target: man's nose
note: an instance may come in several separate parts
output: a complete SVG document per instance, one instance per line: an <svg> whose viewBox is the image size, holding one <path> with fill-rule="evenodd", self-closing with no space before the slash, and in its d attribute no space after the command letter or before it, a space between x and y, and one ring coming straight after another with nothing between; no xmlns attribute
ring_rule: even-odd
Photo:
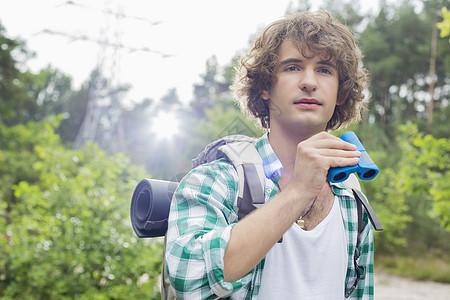
<svg viewBox="0 0 450 300"><path fill-rule="evenodd" d="M318 84L315 71L310 69L305 69L299 82L299 87L302 91L307 92L314 92L318 89Z"/></svg>

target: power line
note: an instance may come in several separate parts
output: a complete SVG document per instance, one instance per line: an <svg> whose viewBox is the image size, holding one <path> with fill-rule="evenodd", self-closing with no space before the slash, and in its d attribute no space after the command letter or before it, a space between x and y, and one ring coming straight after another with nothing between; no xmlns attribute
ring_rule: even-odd
<svg viewBox="0 0 450 300"><path fill-rule="evenodd" d="M159 55L164 58L171 57L175 55L165 53L160 51L154 50L148 47L136 47L124 45L123 43L115 43L105 40L104 37L98 38L98 39L90 37L84 34L82 35L77 35L64 32L48 29L44 29L32 35L31 37L41 34L47 34L60 36L68 39L71 41L82 41L94 43L102 46L103 47L111 47L111 48L128 50L129 53L136 52L144 52L153 53ZM142 17L126 15L126 14L119 12L115 12L110 9L100 9L89 6L84 4L78 3L72 0L67 0L66 2L56 6L59 7L69 5L78 7L82 9L86 9L96 11L108 15L115 17L117 19L129 19L144 22L154 26L158 25L162 23L162 21L152 21L148 19Z"/></svg>
<svg viewBox="0 0 450 300"><path fill-rule="evenodd" d="M75 35L49 29L44 29L32 35L32 37L41 34L45 34L61 36L67 38L72 41L83 41L95 43L104 46L122 49L127 50L131 53L132 52L145 52L154 53L160 55L164 58L172 57L173 55L164 53L160 51L150 49L149 47L135 47L127 46L121 43L115 43L103 40L93 38L86 35Z"/></svg>
<svg viewBox="0 0 450 300"><path fill-rule="evenodd" d="M131 19L148 23L152 26L158 25L164 22L161 21L152 21L148 19L142 17L134 16L130 16L122 13L116 12L114 12L108 9L100 9L94 8L84 4L76 3L77 2L71 0L67 0L64 4L58 5L60 6L69 5L76 6L80 8L92 10L100 12L104 14L109 14L119 18Z"/></svg>

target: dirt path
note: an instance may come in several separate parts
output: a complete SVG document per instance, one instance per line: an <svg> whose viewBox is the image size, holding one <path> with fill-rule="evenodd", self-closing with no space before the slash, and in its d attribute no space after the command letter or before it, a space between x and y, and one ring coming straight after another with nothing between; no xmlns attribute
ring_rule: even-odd
<svg viewBox="0 0 450 300"><path fill-rule="evenodd" d="M441 283L417 281L384 273L377 273L375 276L375 300L420 300L424 299L437 300L450 300L450 284L445 284Z"/></svg>

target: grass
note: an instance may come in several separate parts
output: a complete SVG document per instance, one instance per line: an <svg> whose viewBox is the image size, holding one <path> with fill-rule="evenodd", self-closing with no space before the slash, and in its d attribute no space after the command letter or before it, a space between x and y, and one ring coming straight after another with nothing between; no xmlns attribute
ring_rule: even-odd
<svg viewBox="0 0 450 300"><path fill-rule="evenodd" d="M450 283L450 256L447 254L436 255L426 254L419 256L381 255L376 255L375 262L375 271L381 271L392 274L419 280L440 282L445 283Z"/></svg>

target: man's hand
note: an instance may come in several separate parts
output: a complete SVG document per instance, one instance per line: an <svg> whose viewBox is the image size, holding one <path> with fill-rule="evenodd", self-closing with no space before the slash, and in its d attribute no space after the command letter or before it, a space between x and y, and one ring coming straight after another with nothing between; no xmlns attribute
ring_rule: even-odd
<svg viewBox="0 0 450 300"><path fill-rule="evenodd" d="M356 146L341 139L325 132L321 132L298 144L295 164L291 180L287 188L293 189L298 193L307 193L307 198L314 199L322 189L327 179L328 170L333 167L353 166L359 162L360 152L356 150Z"/></svg>

